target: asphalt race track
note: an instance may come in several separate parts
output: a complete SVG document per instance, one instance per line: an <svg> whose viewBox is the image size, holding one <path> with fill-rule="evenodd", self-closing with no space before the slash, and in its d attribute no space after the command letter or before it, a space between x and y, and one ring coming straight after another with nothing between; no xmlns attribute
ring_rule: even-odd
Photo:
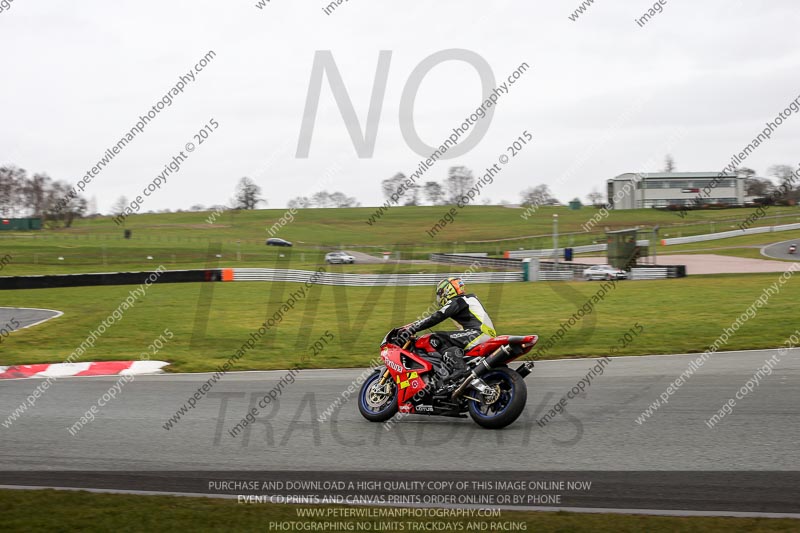
<svg viewBox="0 0 800 533"><path fill-rule="evenodd" d="M762 255L773 258L795 260L800 260L800 239L795 239L769 245L762 248L761 251ZM791 244L797 245L799 249L793 254L788 254L788 249Z"/></svg>
<svg viewBox="0 0 800 533"><path fill-rule="evenodd" d="M10 327L10 331L14 331L35 325L50 319L60 316L62 313L58 311L42 309L18 308L2 307L0 310L0 327L5 327L7 323ZM14 325L19 322L19 327Z"/></svg>
<svg viewBox="0 0 800 533"><path fill-rule="evenodd" d="M30 471L119 471L104 485L117 489L141 488L133 471L314 471L373 470L405 472L488 470L525 471L633 471L656 483L662 476L657 471L800 472L796 423L800 396L800 348L782 352L772 374L760 380L713 429L704 424L779 350L716 353L642 425L635 420L698 355L625 357L613 359L582 396L568 400L566 412L542 427L535 422L597 363L591 359L540 362L527 381L529 393L526 411L516 423L501 432L481 429L470 420L409 415L389 429L362 419L352 398L326 422L316 420L364 370L302 370L290 384L285 371L232 373L225 376L168 431L162 426L212 374L143 376L123 385L118 395L99 410L96 418L72 436L68 429L119 380L115 377L58 379L33 407L8 426L0 425L0 484L60 486ZM786 486L769 482L733 507L738 511L800 513L799 498L786 499ZM34 390L40 379L0 381L0 424ZM678 508L713 510L723 507L712 484L698 482ZM284 378L280 398L258 413L257 421L234 438L227 432ZM665 509L658 500L626 498L601 503L603 507Z"/></svg>

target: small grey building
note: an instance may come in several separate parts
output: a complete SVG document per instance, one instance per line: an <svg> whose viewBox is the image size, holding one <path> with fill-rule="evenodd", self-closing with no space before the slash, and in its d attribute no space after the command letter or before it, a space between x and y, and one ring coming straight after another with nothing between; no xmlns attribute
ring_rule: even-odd
<svg viewBox="0 0 800 533"><path fill-rule="evenodd" d="M607 185L608 203L615 209L628 209L662 207L673 205L722 204L733 205L743 205L745 201L745 177L732 174L721 174L717 172L661 172L659 173L625 173L608 180Z"/></svg>

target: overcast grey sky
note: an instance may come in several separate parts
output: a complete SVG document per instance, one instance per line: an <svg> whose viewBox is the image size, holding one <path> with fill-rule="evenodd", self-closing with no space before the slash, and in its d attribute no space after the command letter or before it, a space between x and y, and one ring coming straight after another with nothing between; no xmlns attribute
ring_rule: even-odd
<svg viewBox="0 0 800 533"><path fill-rule="evenodd" d="M534 143L508 164L483 197L517 202L523 188L546 182L562 202L604 187L606 179L627 171L661 171L666 151L673 153L679 171L718 171L800 93L800 3L793 1L670 0L643 28L635 22L654 2L597 0L575 22L567 18L581 2L439 0L435 2L350 0L326 16L323 0L272 0L259 10L256 1L99 1L15 0L0 13L0 66L4 79L0 87L0 164L14 163L32 172L45 171L54 178L77 182L209 49L217 53L212 62L86 188L86 198L96 197L99 209L105 213L119 196L135 197L212 117L221 125L142 209L184 208L228 202L238 178L251 175L262 187L271 207L283 207L291 197L313 193L323 174L335 161L342 170L326 187L357 197L365 206L382 203L380 181L398 172L413 173L420 158L402 139L399 122L400 95L412 70L431 53L454 48L469 49L486 59L499 83L524 61L532 67L499 102L488 131L477 147L459 158L437 162L424 179L443 180L450 165L467 165L477 173L491 164L524 129L534 133ZM319 50L331 50L364 128L380 50L393 51L373 157L358 158L328 84L324 81L309 158L294 158L315 54ZM477 70L463 62L447 62L430 71L417 96L414 123L421 138L432 145L440 143L482 100ZM800 117L792 116L744 162L763 175L771 164L799 164Z"/></svg>

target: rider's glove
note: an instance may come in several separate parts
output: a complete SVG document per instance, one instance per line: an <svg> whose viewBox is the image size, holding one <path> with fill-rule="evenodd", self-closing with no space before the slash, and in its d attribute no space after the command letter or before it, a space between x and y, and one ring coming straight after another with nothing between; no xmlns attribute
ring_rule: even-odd
<svg viewBox="0 0 800 533"><path fill-rule="evenodd" d="M406 340L408 340L413 334L413 332L411 328L411 324L409 324L399 328L399 330L398 335L402 338Z"/></svg>

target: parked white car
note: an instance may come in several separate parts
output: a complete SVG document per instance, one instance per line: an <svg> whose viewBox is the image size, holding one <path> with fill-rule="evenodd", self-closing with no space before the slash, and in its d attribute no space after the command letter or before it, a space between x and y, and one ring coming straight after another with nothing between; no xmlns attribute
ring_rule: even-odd
<svg viewBox="0 0 800 533"><path fill-rule="evenodd" d="M345 252L339 251L327 253L325 257L325 261L330 264L338 263L339 264L344 264L346 263L353 264L356 258L350 255Z"/></svg>
<svg viewBox="0 0 800 533"><path fill-rule="evenodd" d="M587 280L599 280L606 279L604 280L619 279L627 279L628 274L625 270L621 270L608 265L595 265L588 268L583 271L583 277Z"/></svg>

